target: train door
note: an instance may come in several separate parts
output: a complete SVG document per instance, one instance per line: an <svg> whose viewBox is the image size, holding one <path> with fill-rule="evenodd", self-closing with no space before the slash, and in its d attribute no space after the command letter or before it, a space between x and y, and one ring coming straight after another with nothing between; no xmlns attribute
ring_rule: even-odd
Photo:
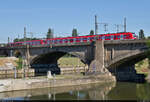
<svg viewBox="0 0 150 102"><path fill-rule="evenodd" d="M76 43L76 38L73 38L73 43Z"/></svg>
<svg viewBox="0 0 150 102"><path fill-rule="evenodd" d="M113 40L114 36L115 35L111 35L110 40Z"/></svg>
<svg viewBox="0 0 150 102"><path fill-rule="evenodd" d="M120 40L123 40L123 35L120 35Z"/></svg>
<svg viewBox="0 0 150 102"><path fill-rule="evenodd" d="M105 36L101 36L102 40L105 40Z"/></svg>
<svg viewBox="0 0 150 102"><path fill-rule="evenodd" d="M46 40L43 40L42 45L45 44L46 44Z"/></svg>
<svg viewBox="0 0 150 102"><path fill-rule="evenodd" d="M90 37L88 37L87 40L87 42L90 42Z"/></svg>
<svg viewBox="0 0 150 102"><path fill-rule="evenodd" d="M80 42L83 42L83 38L80 38Z"/></svg>

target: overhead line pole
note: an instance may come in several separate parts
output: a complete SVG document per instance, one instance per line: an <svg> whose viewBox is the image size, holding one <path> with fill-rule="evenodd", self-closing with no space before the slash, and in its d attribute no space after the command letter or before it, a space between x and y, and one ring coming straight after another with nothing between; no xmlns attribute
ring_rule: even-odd
<svg viewBox="0 0 150 102"><path fill-rule="evenodd" d="M124 19L124 32L126 32L126 16Z"/></svg>
<svg viewBox="0 0 150 102"><path fill-rule="evenodd" d="M26 41L26 27L24 27L24 41Z"/></svg>
<svg viewBox="0 0 150 102"><path fill-rule="evenodd" d="M99 34L98 33L98 24L97 19L97 15L95 15L95 35Z"/></svg>

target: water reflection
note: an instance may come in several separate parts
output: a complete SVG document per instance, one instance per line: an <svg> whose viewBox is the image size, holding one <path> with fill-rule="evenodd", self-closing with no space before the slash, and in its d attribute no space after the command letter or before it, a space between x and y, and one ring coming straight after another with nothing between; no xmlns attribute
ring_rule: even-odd
<svg viewBox="0 0 150 102"><path fill-rule="evenodd" d="M145 100L150 100L150 84L143 84L145 85L141 84L139 84L137 85L137 89L136 93L139 99L142 100L140 99Z"/></svg>
<svg viewBox="0 0 150 102"><path fill-rule="evenodd" d="M0 93L0 97L1 99L10 100L150 100L150 84L141 84L122 82L118 82L120 83L109 83L84 85L76 86L61 87L55 88L33 89L35 90L32 90L16 91L10 92Z"/></svg>
<svg viewBox="0 0 150 102"><path fill-rule="evenodd" d="M110 100L150 100L150 84L146 83L142 84L136 83L120 82L118 83L117 83L115 88L114 88L109 92L108 96Z"/></svg>
<svg viewBox="0 0 150 102"><path fill-rule="evenodd" d="M3 99L11 99L15 100L19 98L21 101L23 96L23 100L83 100L87 99L94 100L104 100L106 95L107 95L112 88L115 87L116 83L103 83L101 84L91 84L87 85L73 86L64 87L52 88L48 88L38 89L30 90L18 91L8 92L0 93L0 98Z"/></svg>

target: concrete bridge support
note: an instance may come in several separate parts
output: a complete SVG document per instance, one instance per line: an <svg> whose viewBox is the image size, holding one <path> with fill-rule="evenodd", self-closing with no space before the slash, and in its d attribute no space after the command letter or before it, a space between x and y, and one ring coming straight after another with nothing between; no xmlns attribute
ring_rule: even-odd
<svg viewBox="0 0 150 102"><path fill-rule="evenodd" d="M93 62L92 60L89 66L89 71L86 73L97 74L106 74L111 75L111 74L107 69L106 67L105 69L104 62L104 58L105 60L104 55L104 41L103 40L101 41L96 41L94 45L95 47L96 48L92 50L95 50L93 52L95 53L90 53L94 55Z"/></svg>

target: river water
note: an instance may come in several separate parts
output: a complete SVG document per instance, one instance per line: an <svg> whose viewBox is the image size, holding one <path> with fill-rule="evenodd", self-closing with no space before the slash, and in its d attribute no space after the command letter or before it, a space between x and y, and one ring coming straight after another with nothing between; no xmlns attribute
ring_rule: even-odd
<svg viewBox="0 0 150 102"><path fill-rule="evenodd" d="M110 83L96 84L84 85L76 86L72 86L53 88L46 88L30 90L17 91L0 93L0 99L3 100L150 100L150 84L144 83L145 84L134 83L122 82L118 82L116 83Z"/></svg>

